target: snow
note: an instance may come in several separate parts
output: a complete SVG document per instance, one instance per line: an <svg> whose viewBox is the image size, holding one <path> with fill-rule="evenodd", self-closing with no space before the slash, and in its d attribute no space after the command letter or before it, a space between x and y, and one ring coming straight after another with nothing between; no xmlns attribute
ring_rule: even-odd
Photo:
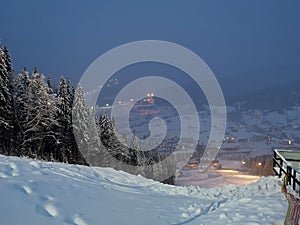
<svg viewBox="0 0 300 225"><path fill-rule="evenodd" d="M184 187L166 185L150 180L108 168L92 168L84 166L42 162L34 160L0 156L0 223L7 225L27 224L78 225L97 225L101 224L108 225L120 224L124 225L141 224L207 224L234 224L238 225L243 224L253 225L258 224L283 224L287 207L287 203L284 196L281 192L281 181L274 177L264 177L251 184L238 186L231 184L224 187L216 187L207 189L194 186Z"/></svg>
<svg viewBox="0 0 300 225"><path fill-rule="evenodd" d="M299 131L300 127L300 106L296 106L288 108L283 108L281 112L277 111L263 111L256 109L241 110L238 106L226 106L228 114L226 134L225 137L232 137L235 139L234 143L223 143L218 159L234 159L245 160L249 158L265 154L273 154L273 148L291 148L300 149ZM180 132L179 125L180 120L179 116L174 108L159 102L149 106L144 110L142 115L139 107L135 108L131 112L130 126L134 128L138 137L150 136L149 126L149 122L154 111L155 116L161 117L165 122L167 126L167 130L166 137L179 136ZM211 127L211 114L208 106L204 106L199 112L200 128L200 143L206 144L209 138ZM109 111L108 107L97 107L98 114ZM195 122L187 116L185 118L191 125L190 129L192 133ZM238 147L238 151L226 151L226 147ZM119 128L125 127L128 121L120 119L121 123ZM289 145L283 143L283 139L293 140L293 144ZM132 106L124 104L125 108ZM126 131L120 129L121 134ZM242 143L241 139L248 139ZM129 133L126 137L130 137Z"/></svg>
<svg viewBox="0 0 300 225"><path fill-rule="evenodd" d="M203 172L199 172L198 170L185 170L181 171L182 176L176 177L175 181L175 185L184 186L190 186L192 185L206 188L210 188L218 186L223 187L232 184L240 185L245 184L250 184L255 182L260 178L257 176L249 175L240 170L228 169L209 169Z"/></svg>

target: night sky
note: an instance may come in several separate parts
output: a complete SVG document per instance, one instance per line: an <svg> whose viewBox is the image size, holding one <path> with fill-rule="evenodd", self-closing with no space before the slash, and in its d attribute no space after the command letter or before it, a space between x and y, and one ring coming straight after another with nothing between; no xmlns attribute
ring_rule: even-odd
<svg viewBox="0 0 300 225"><path fill-rule="evenodd" d="M138 40L153 39L175 42L188 48L195 52L208 64L222 84L227 80L233 81L240 87L250 87L254 85L273 85L284 82L299 80L300 64L300 1L257 0L245 1L238 0L232 1L202 1L198 0L190 1L102 1L74 1L70 0L42 1L35 0L17 1L1 1L0 28L0 36L2 44L6 44L11 53L15 70L19 73L25 65L31 70L36 65L40 71L47 75L51 75L56 82L61 75L68 77L76 84L89 65L99 56L112 48L125 43Z"/></svg>

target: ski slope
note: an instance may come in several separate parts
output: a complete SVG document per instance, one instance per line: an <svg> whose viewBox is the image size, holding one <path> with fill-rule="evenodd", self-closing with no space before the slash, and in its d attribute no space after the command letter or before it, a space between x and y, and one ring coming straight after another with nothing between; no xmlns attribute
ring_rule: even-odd
<svg viewBox="0 0 300 225"><path fill-rule="evenodd" d="M226 224L246 225L271 224L283 224L287 207L287 203L281 191L280 180L274 177L262 178L253 184L237 186L231 185L222 188L218 187L207 189L196 187L178 187L166 185L146 179L140 176L135 176L108 168L91 168L83 166L41 162L28 159L0 156L0 225L7 225L48 225L120 225L199 224L215 225Z"/></svg>

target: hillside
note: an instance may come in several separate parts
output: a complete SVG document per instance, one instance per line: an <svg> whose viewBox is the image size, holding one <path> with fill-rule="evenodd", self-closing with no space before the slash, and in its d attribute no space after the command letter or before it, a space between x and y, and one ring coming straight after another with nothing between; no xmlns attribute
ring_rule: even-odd
<svg viewBox="0 0 300 225"><path fill-rule="evenodd" d="M166 185L122 172L107 168L92 168L83 166L54 163L49 163L27 159L0 156L0 213L0 224L11 225L23 224L82 225L98 225L102 224L109 225L120 224L124 225L141 224L226 224L246 224L250 225L263 224L283 224L287 203L280 191L280 181L274 177L262 178L254 184L238 186L230 185L223 188L217 187L209 189L204 189L197 187L178 187Z"/></svg>

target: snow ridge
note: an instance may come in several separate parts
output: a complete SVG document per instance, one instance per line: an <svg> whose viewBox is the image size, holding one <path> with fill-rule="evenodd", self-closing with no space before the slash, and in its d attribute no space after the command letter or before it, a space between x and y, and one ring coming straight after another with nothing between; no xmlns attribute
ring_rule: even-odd
<svg viewBox="0 0 300 225"><path fill-rule="evenodd" d="M179 187L166 185L138 176L131 175L121 171L116 171L109 168L92 168L84 166L36 161L29 159L21 159L14 157L8 157L0 156L0 208L1 224L62 224L93 225L103 224L107 225L120 224L224 224L246 224L250 225L259 224L283 224L287 204L280 190L281 184L279 179L272 177L264 177L252 184L239 186L231 185L222 188L218 187L207 189L196 187Z"/></svg>

